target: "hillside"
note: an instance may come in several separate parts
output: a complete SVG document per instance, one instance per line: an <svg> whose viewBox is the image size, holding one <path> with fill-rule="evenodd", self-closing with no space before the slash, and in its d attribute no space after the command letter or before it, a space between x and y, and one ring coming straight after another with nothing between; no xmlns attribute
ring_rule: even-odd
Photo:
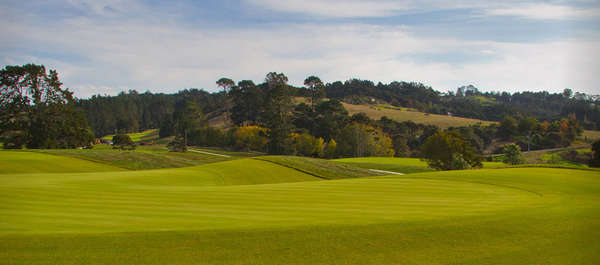
<svg viewBox="0 0 600 265"><path fill-rule="evenodd" d="M420 123L430 125L435 125L441 128L464 126L473 125L478 123L487 124L496 123L494 122L484 121L476 119L457 117L444 115L432 114L405 109L393 108L384 108L373 105L367 104L356 105L347 103L342 103L351 115L359 112L366 113L371 118L377 120L384 116L400 122L405 121L412 121L416 123Z"/></svg>

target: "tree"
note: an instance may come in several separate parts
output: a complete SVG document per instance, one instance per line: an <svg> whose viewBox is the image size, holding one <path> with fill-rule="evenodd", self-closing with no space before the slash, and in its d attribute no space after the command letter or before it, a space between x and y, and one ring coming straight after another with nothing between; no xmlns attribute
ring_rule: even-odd
<svg viewBox="0 0 600 265"><path fill-rule="evenodd" d="M233 134L234 142L234 148L238 150L253 151L264 151L265 147L268 142L267 133L267 129L257 126L244 126L242 127L236 128Z"/></svg>
<svg viewBox="0 0 600 265"><path fill-rule="evenodd" d="M179 135L179 136L174 137L167 145L168 150L171 152L186 152L187 150L187 146L185 140L183 136Z"/></svg>
<svg viewBox="0 0 600 265"><path fill-rule="evenodd" d="M319 77L313 76L308 76L304 81L304 85L309 89L311 96L311 107L314 112L315 107L318 102L318 100L324 97L325 95L325 89L323 84Z"/></svg>
<svg viewBox="0 0 600 265"><path fill-rule="evenodd" d="M50 70L46 73L46 68L42 65L27 64L22 66L7 66L0 71L0 136L4 144L4 148L22 148L23 144L30 148L72 148L91 145L94 138L88 126L84 115L79 111L75 109L72 93L67 89L62 89L62 85L55 70Z"/></svg>
<svg viewBox="0 0 600 265"><path fill-rule="evenodd" d="M224 91L224 92L228 93L230 89L234 86L235 86L235 82L231 79L227 78L221 78L217 81L216 82L217 86L221 87Z"/></svg>
<svg viewBox="0 0 600 265"><path fill-rule="evenodd" d="M504 157L503 162L509 164L515 165L524 163L524 159L521 152L521 148L518 145L514 144L509 144L504 146Z"/></svg>
<svg viewBox="0 0 600 265"><path fill-rule="evenodd" d="M478 155L470 144L462 139L462 137L456 132L439 132L429 137L421 147L421 154L424 160L433 168L440 170L451 170L481 167L482 165L482 157Z"/></svg>
<svg viewBox="0 0 600 265"><path fill-rule="evenodd" d="M589 166L592 167L600 167L600 140L596 140L592 145L592 158L589 163Z"/></svg>
<svg viewBox="0 0 600 265"><path fill-rule="evenodd" d="M498 134L499 132L500 136L507 140L510 139L518 134L518 128L517 121L513 117L507 116L501 121L501 122L498 129Z"/></svg>
<svg viewBox="0 0 600 265"><path fill-rule="evenodd" d="M343 129L341 134L338 138L337 145L338 153L343 156L352 157L381 156L385 156L390 157L395 155L391 138L388 136L381 130L368 125L357 123L351 123Z"/></svg>
<svg viewBox="0 0 600 265"><path fill-rule="evenodd" d="M324 156L327 158L332 158L336 157L337 149L337 144L334 139L331 139L326 145L324 153Z"/></svg>
<svg viewBox="0 0 600 265"><path fill-rule="evenodd" d="M131 139L129 135L125 134L118 134L113 136L112 140L114 149L127 150L135 150L136 146L135 142Z"/></svg>
<svg viewBox="0 0 600 265"><path fill-rule="evenodd" d="M286 143L292 130L291 113L293 106L292 101L291 92L287 84L288 78L282 73L271 72L266 76L265 81L268 87L268 94L265 114L266 122L265 122L268 129L269 145L269 153L276 154L283 154L286 149Z"/></svg>
<svg viewBox="0 0 600 265"><path fill-rule="evenodd" d="M176 105L176 110L173 114L176 127L177 134L183 136L184 142L187 147L187 134L191 131L203 126L207 126L207 121L200 107L196 102L189 100L185 100Z"/></svg>

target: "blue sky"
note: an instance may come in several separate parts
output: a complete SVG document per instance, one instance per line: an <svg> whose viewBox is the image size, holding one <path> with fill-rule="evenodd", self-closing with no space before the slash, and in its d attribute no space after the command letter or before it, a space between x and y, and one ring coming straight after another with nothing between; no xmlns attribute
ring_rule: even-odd
<svg viewBox="0 0 600 265"><path fill-rule="evenodd" d="M423 82L440 91L454 90L458 86L472 84L485 91L562 91L565 87L590 94L600 94L600 1L506 1L490 2L466 0L449 1L433 0L423 1L401 0L397 1L271 0L178 1L66 0L26 1L0 0L0 65L43 64L58 71L64 84L82 98L97 94L115 94L123 90L173 92L186 88L202 88L209 91L217 91L215 81L221 77L229 77L237 81L247 79L262 82L266 73L273 71L286 73L293 85L301 85L306 76L316 75L326 82L358 78L387 83L396 80Z"/></svg>

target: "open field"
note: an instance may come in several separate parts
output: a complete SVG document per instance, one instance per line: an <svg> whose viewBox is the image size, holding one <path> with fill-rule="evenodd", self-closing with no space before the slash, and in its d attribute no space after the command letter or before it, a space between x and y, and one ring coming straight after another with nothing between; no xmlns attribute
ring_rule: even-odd
<svg viewBox="0 0 600 265"><path fill-rule="evenodd" d="M385 176L336 180L323 180L274 163L253 159L238 159L190 167L170 169L90 173L0 174L0 264L450 264L599 264L600 253L600 171L536 168L518 168L418 173L401 176ZM369 163L390 165L390 161L369 158ZM418 166L414 160L405 160L406 164Z"/></svg>
<svg viewBox="0 0 600 265"><path fill-rule="evenodd" d="M454 126L466 126L479 123L486 124L490 124L495 122L484 121L476 119L457 117L419 112L415 111L407 111L389 108L385 108L363 104L364 105L358 105L343 103L344 106L350 115L362 112L367 114L371 119L379 119L384 116L397 121L408 121L410 120L416 123L419 123L438 126L441 128L446 128Z"/></svg>

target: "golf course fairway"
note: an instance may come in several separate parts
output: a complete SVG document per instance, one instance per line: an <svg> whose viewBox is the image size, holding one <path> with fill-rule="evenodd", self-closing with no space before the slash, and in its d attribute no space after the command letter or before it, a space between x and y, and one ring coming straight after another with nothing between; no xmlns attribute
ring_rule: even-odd
<svg viewBox="0 0 600 265"><path fill-rule="evenodd" d="M540 168L515 168L436 172L336 180L321 180L289 168L254 159L241 159L186 168L140 171L39 174L0 174L0 264L598 264L600 260L600 173L594 171Z"/></svg>

